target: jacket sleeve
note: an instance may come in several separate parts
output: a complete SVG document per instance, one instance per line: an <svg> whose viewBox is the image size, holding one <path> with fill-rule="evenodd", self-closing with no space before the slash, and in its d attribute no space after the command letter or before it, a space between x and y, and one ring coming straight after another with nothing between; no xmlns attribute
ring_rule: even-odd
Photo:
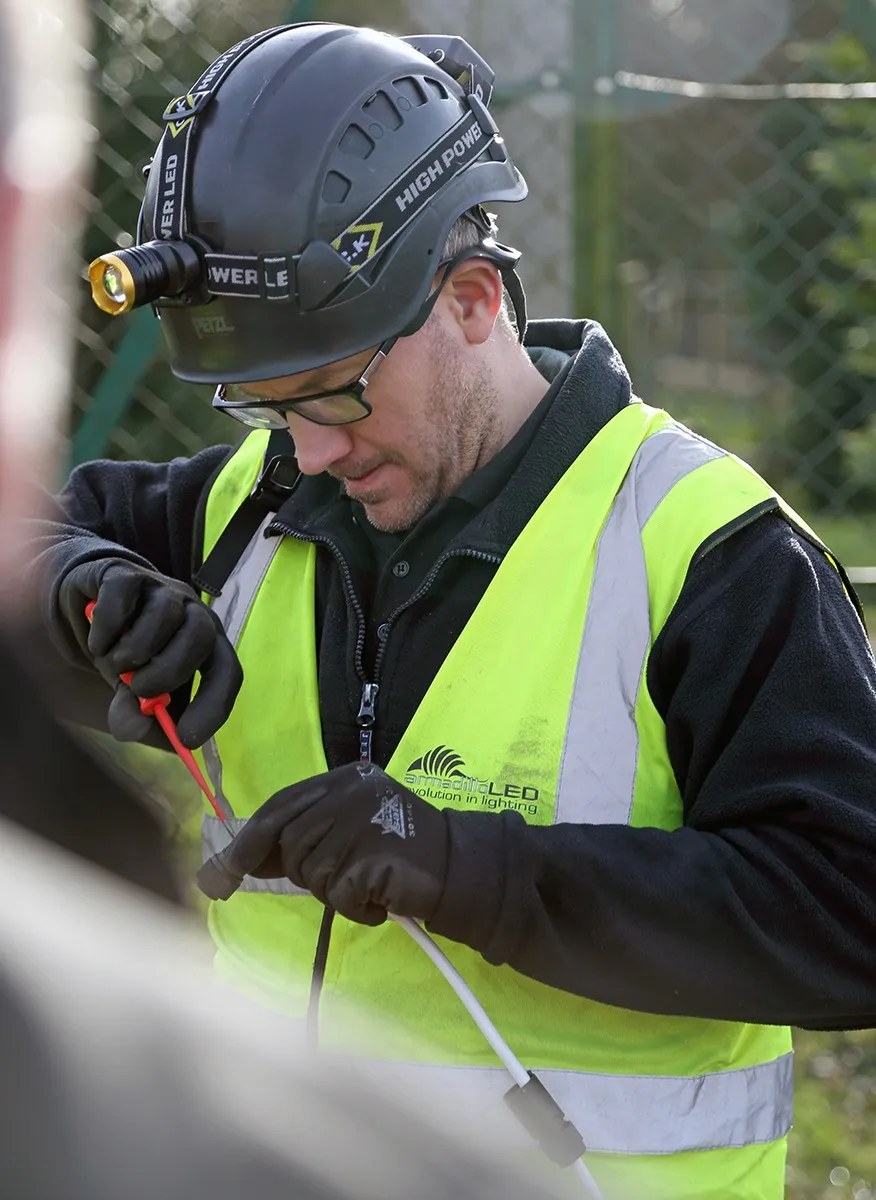
<svg viewBox="0 0 876 1200"><path fill-rule="evenodd" d="M453 854L443 903L429 927L545 983L605 1003L647 1012L821 1028L853 1028L876 1024L876 669L866 634L834 568L779 517L771 514L717 546L692 568L684 589L649 658L648 688L666 726L669 753L684 803L685 825L676 831L614 826L529 827L518 814L449 813Z"/></svg>
<svg viewBox="0 0 876 1200"><path fill-rule="evenodd" d="M75 469L62 492L44 504L42 514L30 522L33 582L39 611L32 643L40 646L36 667L48 676L56 670L59 683L55 690L58 713L101 727L110 696L106 685L82 654L61 616L57 602L60 585L67 572L78 564L101 557L125 558L185 582L191 579L193 554L200 551L200 503L211 481L231 451L228 446L219 446L167 463L93 461Z"/></svg>

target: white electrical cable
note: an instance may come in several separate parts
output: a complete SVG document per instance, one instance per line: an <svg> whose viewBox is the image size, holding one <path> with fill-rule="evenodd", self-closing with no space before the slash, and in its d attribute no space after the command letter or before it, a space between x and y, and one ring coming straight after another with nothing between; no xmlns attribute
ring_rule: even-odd
<svg viewBox="0 0 876 1200"><path fill-rule="evenodd" d="M498 1032L478 1000L448 958L418 923L411 919L389 915L412 937L433 962L452 987L482 1033L518 1086L523 1087L529 1082L529 1075Z"/></svg>
<svg viewBox="0 0 876 1200"><path fill-rule="evenodd" d="M572 1174L577 1175L581 1180L591 1196L596 1200L604 1200L603 1194L599 1188L595 1180L585 1164L582 1158L578 1158L572 1165L570 1169Z"/></svg>
<svg viewBox="0 0 876 1200"><path fill-rule="evenodd" d="M510 1049L465 981L447 957L420 925L415 920L388 914L413 939L428 956L447 981L471 1016L477 1026L517 1085L522 1088L529 1082L529 1074ZM602 1192L581 1158L572 1163L571 1171L580 1178L593 1200L604 1200Z"/></svg>

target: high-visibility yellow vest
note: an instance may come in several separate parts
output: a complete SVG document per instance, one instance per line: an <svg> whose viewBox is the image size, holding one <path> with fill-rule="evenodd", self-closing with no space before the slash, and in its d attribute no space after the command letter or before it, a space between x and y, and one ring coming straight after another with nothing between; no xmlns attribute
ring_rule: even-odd
<svg viewBox="0 0 876 1200"><path fill-rule="evenodd" d="M521 532L434 679L385 770L436 805L470 811L514 809L532 823L624 824L674 830L683 823L682 802L667 752L664 727L644 678L649 651L676 601L693 558L707 537L746 514L780 506L801 523L748 466L673 421L666 413L635 402L609 422L582 452ZM585 1138L588 1165L609 1197L662 1200L780 1200L792 1104L791 1037L785 1028L641 1013L600 1004L534 981L505 966L493 966L467 947L437 938L524 1065L535 1070ZM246 680L230 719L203 751L205 764L229 813L243 820L279 788L326 770L319 713L315 621L315 545L291 537L265 538L266 518L214 604L240 656ZM464 1077L488 1106L509 1088L496 1058L434 966L393 922L371 929L336 917L320 1010L320 1038L331 1040L350 1001L393 1018L369 1053L386 1062L417 1064L432 1086ZM266 1003L303 1016L322 907L288 882L247 879L241 893L210 909L209 920L222 972ZM250 434L213 484L206 511L205 548L208 552L258 477L268 435ZM204 815L205 857L226 844L219 820Z"/></svg>

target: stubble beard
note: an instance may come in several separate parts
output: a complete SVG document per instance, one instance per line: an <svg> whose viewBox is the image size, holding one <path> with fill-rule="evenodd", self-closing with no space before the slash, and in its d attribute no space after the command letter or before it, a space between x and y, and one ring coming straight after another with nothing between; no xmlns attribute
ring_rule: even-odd
<svg viewBox="0 0 876 1200"><path fill-rule="evenodd" d="M382 532L399 533L412 528L437 504L452 494L468 476L492 457L498 447L499 411L498 393L486 369L465 371L453 347L453 354L445 353L434 360L446 363L440 379L430 390L424 419L431 418L418 448L423 466L415 470L407 461L400 464L408 472L410 483L408 492L383 513L378 502L369 512L369 497L358 496L370 524Z"/></svg>

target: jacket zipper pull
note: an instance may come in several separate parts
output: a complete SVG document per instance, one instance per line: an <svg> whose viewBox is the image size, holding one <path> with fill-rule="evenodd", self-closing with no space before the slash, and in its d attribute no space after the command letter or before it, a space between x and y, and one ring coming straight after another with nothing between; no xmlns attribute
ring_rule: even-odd
<svg viewBox="0 0 876 1200"><path fill-rule="evenodd" d="M379 688L377 684L365 683L362 688L360 707L357 717L357 723L360 733L360 762L371 763L372 732L375 721L376 699Z"/></svg>

